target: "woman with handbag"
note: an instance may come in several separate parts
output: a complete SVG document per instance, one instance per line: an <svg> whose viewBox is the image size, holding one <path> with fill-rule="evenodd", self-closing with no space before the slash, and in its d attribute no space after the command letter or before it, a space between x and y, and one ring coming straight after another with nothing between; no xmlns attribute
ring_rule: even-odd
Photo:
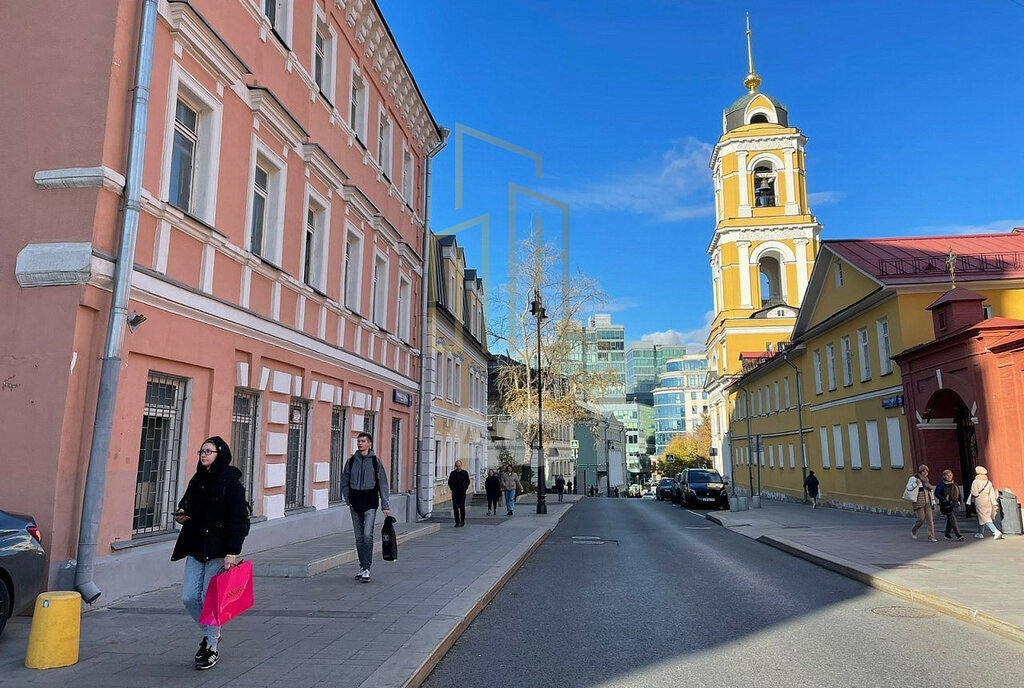
<svg viewBox="0 0 1024 688"><path fill-rule="evenodd" d="M963 541L964 537L961 533L957 522L956 511L961 501L959 486L954 482L952 470L946 469L942 475L942 479L937 485L935 491L935 497L938 502L940 511L946 518L944 538L949 540L955 537L957 541Z"/></svg>
<svg viewBox="0 0 1024 688"><path fill-rule="evenodd" d="M220 572L234 567L249 529L249 510L239 469L231 465L231 451L221 437L215 436L204 441L199 451L197 468L174 515L174 520L182 526L170 560L186 559L182 592L183 603L198 625L211 578ZM195 669L200 670L210 669L217 663L220 627L200 624L203 637L195 657Z"/></svg>
<svg viewBox="0 0 1024 688"><path fill-rule="evenodd" d="M913 506L917 520L913 526L911 536L916 540L918 531L922 525L927 524L928 530L928 541L936 542L934 525L933 498L933 487L928 481L929 468L922 464L917 471L908 481L905 491L905 498L914 495Z"/></svg>
<svg viewBox="0 0 1024 688"><path fill-rule="evenodd" d="M984 539L984 531L986 527L992 532L994 539L1003 539L1003 535L996 527L993 522L993 517L998 507L998 494L988 477L986 467L980 466L975 468L976 477L971 486L970 493L970 499L975 507L979 525L975 538Z"/></svg>

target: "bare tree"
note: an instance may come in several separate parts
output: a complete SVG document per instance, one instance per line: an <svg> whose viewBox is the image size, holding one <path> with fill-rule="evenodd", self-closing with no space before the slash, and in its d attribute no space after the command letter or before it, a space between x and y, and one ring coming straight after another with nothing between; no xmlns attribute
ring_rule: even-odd
<svg viewBox="0 0 1024 688"><path fill-rule="evenodd" d="M538 415L538 383L543 391L543 423L545 440L551 438L556 426L591 420L595 415L587 408L588 402L600 396L603 390L614 383L614 373L586 370L583 354L582 317L606 300L596 280L581 274L570 275L564 271L562 250L553 243L545 243L538 225L530 237L519 243L516 259L511 266L508 285L504 285L491 310L491 351L506 350L507 356L498 358L496 377L497 402L512 419L516 431L528 453L537 441ZM547 315L540 325L540 366L537 358L538 342L536 317L531 312L531 303L538 301Z"/></svg>

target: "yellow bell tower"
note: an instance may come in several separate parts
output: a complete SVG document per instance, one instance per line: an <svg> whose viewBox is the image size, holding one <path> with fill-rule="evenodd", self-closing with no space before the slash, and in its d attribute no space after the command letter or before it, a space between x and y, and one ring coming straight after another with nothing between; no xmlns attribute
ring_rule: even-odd
<svg viewBox="0 0 1024 688"><path fill-rule="evenodd" d="M808 206L805 173L805 136L789 123L787 107L774 98L760 91L761 77L755 72L749 17L746 26L748 73L743 82L748 91L723 112L723 133L713 151L710 162L715 192L716 226L708 251L712 273L715 316L706 345L709 368L708 390L713 446L717 449L719 469L729 466L727 438L730 410L726 388L742 371L741 354L770 353L789 338L818 247L821 227Z"/></svg>

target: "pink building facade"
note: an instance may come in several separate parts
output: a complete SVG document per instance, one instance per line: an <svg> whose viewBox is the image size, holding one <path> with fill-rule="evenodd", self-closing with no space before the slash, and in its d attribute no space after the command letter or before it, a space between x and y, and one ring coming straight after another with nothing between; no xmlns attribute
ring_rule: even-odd
<svg viewBox="0 0 1024 688"><path fill-rule="evenodd" d="M129 309L145 318L125 338L97 550L96 577L107 601L178 580L178 568L167 563L175 529L170 515L196 466L196 450L206 436L221 435L230 443L257 517L247 550L325 535L349 525L339 486L341 464L353 451L356 432L369 429L389 474L393 511L403 517L415 479L415 414L419 396L426 162L444 141L375 3L365 0L159 0L138 231ZM32 513L43 528L54 585L61 562L75 558L120 230L141 8L138 1L61 2L59 11L33 3L4 4L0 60L9 66L0 77L9 181L0 191L7 227L0 241L0 290L4 319L0 407L7 435L0 467L0 509Z"/></svg>

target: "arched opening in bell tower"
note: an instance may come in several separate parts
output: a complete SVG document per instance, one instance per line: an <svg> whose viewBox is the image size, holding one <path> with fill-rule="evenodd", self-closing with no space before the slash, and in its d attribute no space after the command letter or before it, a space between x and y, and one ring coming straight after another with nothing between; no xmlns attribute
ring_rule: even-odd
<svg viewBox="0 0 1024 688"><path fill-rule="evenodd" d="M782 290L781 267L778 257L771 254L766 254L759 259L758 263L760 294L762 307L784 303L785 301Z"/></svg>
<svg viewBox="0 0 1024 688"><path fill-rule="evenodd" d="M755 207L775 207L777 204L776 187L776 174L770 164L764 163L757 166L754 170L754 187Z"/></svg>

